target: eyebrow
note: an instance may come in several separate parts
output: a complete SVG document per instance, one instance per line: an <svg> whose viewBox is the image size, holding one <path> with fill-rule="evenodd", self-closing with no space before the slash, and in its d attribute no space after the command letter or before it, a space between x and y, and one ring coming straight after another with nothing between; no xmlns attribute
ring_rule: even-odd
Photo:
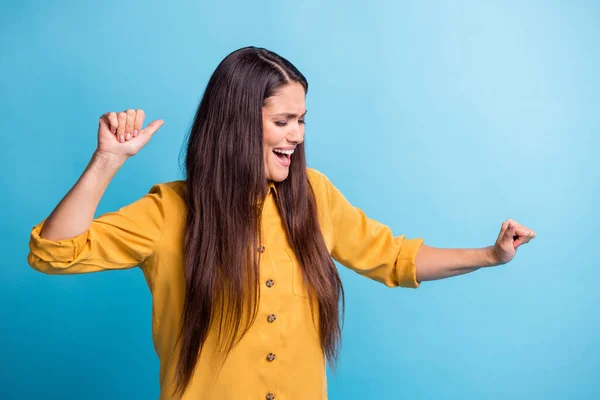
<svg viewBox="0 0 600 400"><path fill-rule="evenodd" d="M298 114L292 113L277 113L279 114L274 114L271 116L275 117L279 117L284 116L288 118L297 118L298 116ZM304 116L305 116L307 112L307 109L304 114L301 115Z"/></svg>

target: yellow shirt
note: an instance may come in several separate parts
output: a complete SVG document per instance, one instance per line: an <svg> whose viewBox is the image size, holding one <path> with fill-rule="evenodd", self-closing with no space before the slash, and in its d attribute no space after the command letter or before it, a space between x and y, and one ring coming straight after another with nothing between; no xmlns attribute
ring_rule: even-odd
<svg viewBox="0 0 600 400"><path fill-rule="evenodd" d="M240 400L245 399L310 400L327 399L326 366L317 331L312 320L308 295L296 257L289 245L275 201L276 189L272 181L263 208L260 272L261 292L257 318L242 340L233 348L220 372L214 367L215 331L210 331L191 382L182 399ZM186 209L184 180L155 184L145 196L115 212L108 212L93 220L89 230L74 238L57 241L52 241L38 236L45 220L32 228L28 261L34 269L49 274L73 274L141 267L152 295L152 331L155 350L160 360L160 399L169 399L172 392L178 351L175 344L181 321L180 317L184 299L183 242ZM403 235L394 237L389 227L369 218L358 208L351 205L326 176L309 167L307 172L316 196L319 222L330 255L338 262L360 274L392 287L418 287L414 259L423 239L408 239Z"/></svg>

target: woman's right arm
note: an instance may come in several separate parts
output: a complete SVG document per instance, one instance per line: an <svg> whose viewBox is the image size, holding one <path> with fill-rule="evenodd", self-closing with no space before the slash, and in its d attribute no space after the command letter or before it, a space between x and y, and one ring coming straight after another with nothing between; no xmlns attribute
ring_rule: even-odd
<svg viewBox="0 0 600 400"><path fill-rule="evenodd" d="M42 272L56 274L92 272L109 269L120 269L136 266L152 253L162 234L165 216L164 203L165 185L154 185L148 194L133 203L94 219L95 212L101 198L112 179L127 159L137 153L163 124L162 120L154 121L142 130L144 115L142 110L128 110L122 113L107 113L100 118L98 134L98 147L81 177L48 217L34 227L31 232L28 262L34 268Z"/></svg>
<svg viewBox="0 0 600 400"><path fill-rule="evenodd" d="M99 202L112 179L124 163L125 159L112 155L95 152L81 177L51 213L47 219L39 235L46 239L56 241L75 237L88 230L94 217Z"/></svg>

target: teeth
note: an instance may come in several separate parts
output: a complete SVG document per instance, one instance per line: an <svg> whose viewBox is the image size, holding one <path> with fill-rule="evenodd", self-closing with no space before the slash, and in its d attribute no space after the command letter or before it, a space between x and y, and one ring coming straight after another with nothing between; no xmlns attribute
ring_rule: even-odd
<svg viewBox="0 0 600 400"><path fill-rule="evenodd" d="M284 154L290 155L294 153L294 150L288 150L274 149L274 152L276 152Z"/></svg>

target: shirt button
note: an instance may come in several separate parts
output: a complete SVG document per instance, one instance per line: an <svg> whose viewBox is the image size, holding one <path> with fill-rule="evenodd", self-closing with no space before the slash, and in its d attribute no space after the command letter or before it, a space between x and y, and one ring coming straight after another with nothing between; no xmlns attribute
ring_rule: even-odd
<svg viewBox="0 0 600 400"><path fill-rule="evenodd" d="M264 253L266 248L264 247L266 246L259 246L257 250L258 250L259 253Z"/></svg>
<svg viewBox="0 0 600 400"><path fill-rule="evenodd" d="M269 315L268 316L268 322L274 322L276 320L276 316L275 314L271 314Z"/></svg>
<svg viewBox="0 0 600 400"><path fill-rule="evenodd" d="M275 395L273 393L269 392L268 394L267 392L266 399L269 400L273 400L275 399Z"/></svg>
<svg viewBox="0 0 600 400"><path fill-rule="evenodd" d="M272 279L268 279L266 282L266 286L270 288L271 287L274 285L274 281Z"/></svg>
<svg viewBox="0 0 600 400"><path fill-rule="evenodd" d="M267 356L267 360L270 361L274 361L275 359L275 354L273 353L269 353Z"/></svg>

